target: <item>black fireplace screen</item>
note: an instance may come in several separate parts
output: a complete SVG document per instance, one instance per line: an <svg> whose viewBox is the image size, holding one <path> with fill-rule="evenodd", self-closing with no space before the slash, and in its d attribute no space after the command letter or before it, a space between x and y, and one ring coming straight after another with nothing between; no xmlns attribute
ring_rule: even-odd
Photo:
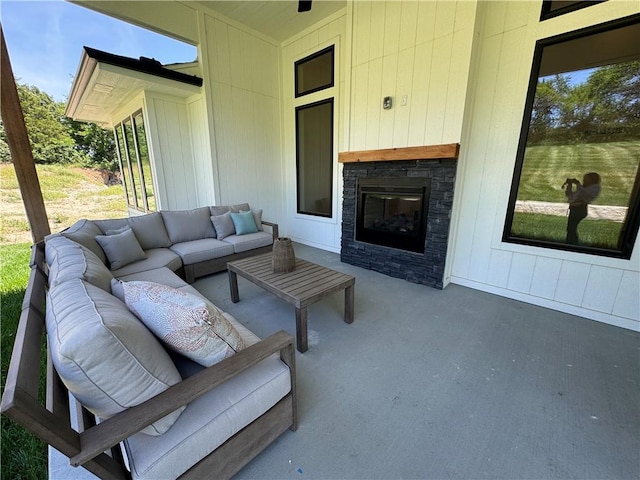
<svg viewBox="0 0 640 480"><path fill-rule="evenodd" d="M429 190L429 179L421 177L378 177L358 179L358 200L356 224L356 240L374 244L416 252L423 253L425 248L426 221Z"/></svg>

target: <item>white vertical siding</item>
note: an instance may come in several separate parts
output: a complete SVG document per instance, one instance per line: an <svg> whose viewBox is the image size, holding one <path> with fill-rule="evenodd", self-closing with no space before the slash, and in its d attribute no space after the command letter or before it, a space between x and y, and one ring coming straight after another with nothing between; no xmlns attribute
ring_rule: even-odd
<svg viewBox="0 0 640 480"><path fill-rule="evenodd" d="M341 166L337 161L337 152L344 149L342 133L345 103L343 99L344 85L344 64L346 57L346 13L343 12L333 16L329 21L318 24L283 44L281 52L281 67L283 110L282 117L283 141L284 201L285 221L281 226L282 233L299 242L336 252L340 250L341 227L342 191ZM332 217L328 218L297 214L297 202L295 138L295 107L323 99L329 96L334 97L334 153L333 172ZM294 99L294 62L326 47L332 44L336 45L335 56L334 87ZM361 79L366 82L367 75L365 71ZM362 111L361 115L366 116L368 112ZM366 131L361 135L366 137Z"/></svg>
<svg viewBox="0 0 640 480"><path fill-rule="evenodd" d="M145 99L148 133L152 145L153 161L159 187L157 194L159 208L177 210L193 208L207 203L201 203L197 189L192 186L197 185L194 161L194 149L193 138L190 126L191 122L191 117L185 100L151 92L145 92Z"/></svg>
<svg viewBox="0 0 640 480"><path fill-rule="evenodd" d="M426 2L409 1L359 2L353 3L353 62L351 68L352 84L349 150L360 150L460 142L466 94L476 8L475 2L452 2L448 1ZM388 110L381 109L384 96L393 96L393 107ZM405 94L408 100L404 107L400 101Z"/></svg>
<svg viewBox="0 0 640 480"><path fill-rule="evenodd" d="M220 19L204 14L204 41L209 63L204 66L211 90L209 94L213 113L213 126L212 133L215 137L215 157L219 188L219 204L229 204L247 202L254 207L263 209L265 220L282 223L282 179L280 137L279 50L277 46Z"/></svg>
<svg viewBox="0 0 640 480"><path fill-rule="evenodd" d="M540 2L503 2L478 3L478 42L475 46L477 67L470 80L467 115L464 119L453 219L455 236L450 241L451 256L450 269L452 282L461 284L636 330L640 329L640 254L636 245L631 261L502 243L502 234L534 47L536 40L638 12L640 8L637 2L607 2L544 22L539 22Z"/></svg>

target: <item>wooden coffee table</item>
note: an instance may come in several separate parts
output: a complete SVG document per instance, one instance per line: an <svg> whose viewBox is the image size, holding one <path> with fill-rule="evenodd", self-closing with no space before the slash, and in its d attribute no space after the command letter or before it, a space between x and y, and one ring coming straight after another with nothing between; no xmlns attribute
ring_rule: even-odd
<svg viewBox="0 0 640 480"><path fill-rule="evenodd" d="M239 302L239 296L237 280L238 275L244 278L293 305L296 313L296 326L297 350L304 353L308 348L307 321L307 307L332 294L341 290L345 290L344 322L351 324L354 319L354 293L355 277L300 259L296 259L296 267L294 271L287 273L274 273L272 267L272 253L265 254L227 263L231 298L234 303Z"/></svg>

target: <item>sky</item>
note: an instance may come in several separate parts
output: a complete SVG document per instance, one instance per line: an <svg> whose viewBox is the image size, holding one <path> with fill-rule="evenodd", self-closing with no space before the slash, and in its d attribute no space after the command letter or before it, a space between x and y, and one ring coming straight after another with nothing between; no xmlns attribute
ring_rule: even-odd
<svg viewBox="0 0 640 480"><path fill-rule="evenodd" d="M38 1L20 0L0 0L0 18L14 75L19 83L35 86L49 94L57 101L66 101L74 77L79 66L83 45L115 54L136 58L143 56L156 59L165 64L196 61L197 51L195 47L173 39L61 0Z"/></svg>

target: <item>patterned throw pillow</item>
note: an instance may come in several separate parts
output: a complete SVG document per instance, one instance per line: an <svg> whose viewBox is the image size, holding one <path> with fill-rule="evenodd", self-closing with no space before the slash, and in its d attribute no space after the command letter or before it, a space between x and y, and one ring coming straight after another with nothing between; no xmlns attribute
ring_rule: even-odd
<svg viewBox="0 0 640 480"><path fill-rule="evenodd" d="M244 340L219 309L204 298L158 283L141 281L122 282L126 305L167 347L204 366L211 366L245 348Z"/></svg>

